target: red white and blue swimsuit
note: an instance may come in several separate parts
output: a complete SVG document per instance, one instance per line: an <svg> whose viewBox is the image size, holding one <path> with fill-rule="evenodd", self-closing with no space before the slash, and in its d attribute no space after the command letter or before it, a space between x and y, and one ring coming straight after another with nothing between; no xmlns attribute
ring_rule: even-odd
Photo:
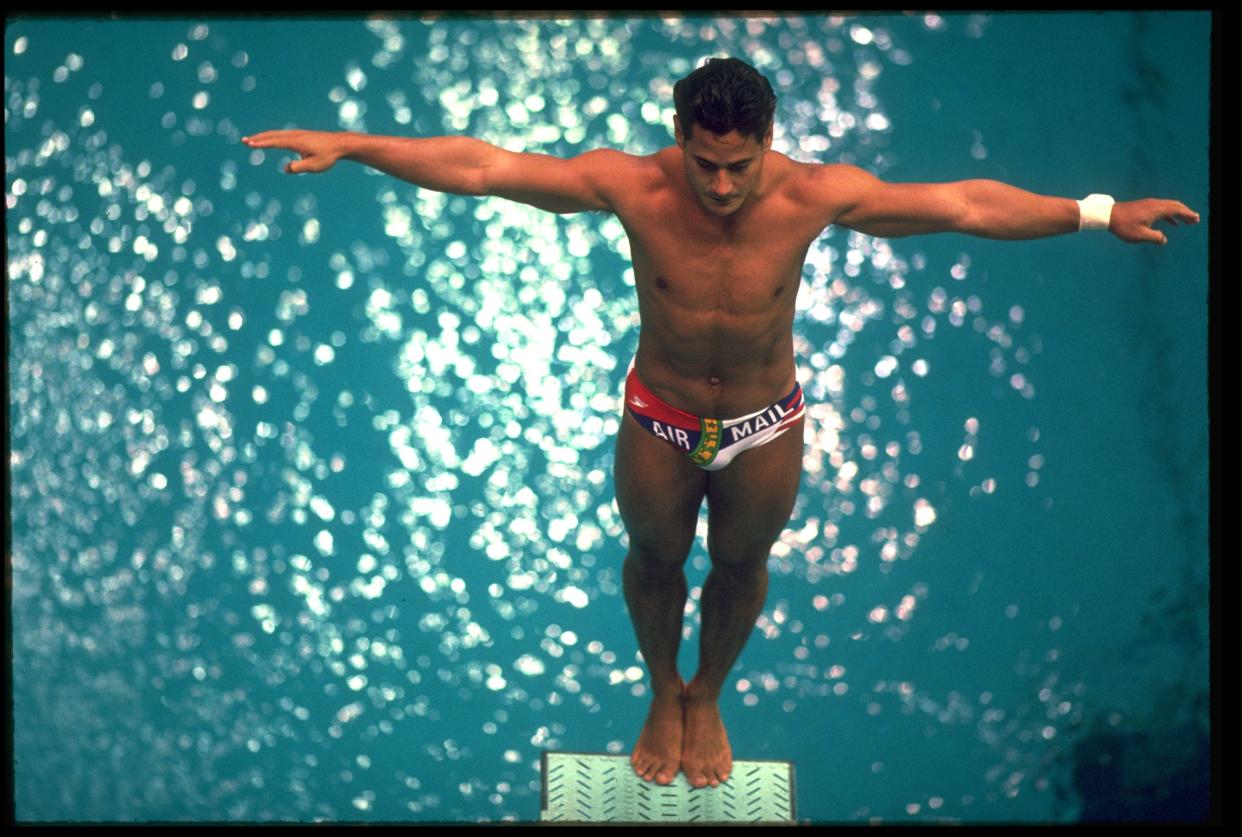
<svg viewBox="0 0 1242 837"><path fill-rule="evenodd" d="M639 379L632 364L625 385L626 407L635 420L652 434L686 453L695 464L706 470L718 470L724 468L741 452L764 444L781 435L798 421L805 411L802 389L796 381L789 394L774 404L748 415L727 419L699 417L671 406L654 395Z"/></svg>

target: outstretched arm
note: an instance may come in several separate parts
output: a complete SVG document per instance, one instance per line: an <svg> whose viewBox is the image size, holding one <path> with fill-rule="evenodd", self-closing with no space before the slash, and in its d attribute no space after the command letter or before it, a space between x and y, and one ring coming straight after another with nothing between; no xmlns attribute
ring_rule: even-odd
<svg viewBox="0 0 1242 837"><path fill-rule="evenodd" d="M818 166L814 176L839 209L832 223L880 237L898 237L920 233L955 232L988 238L1013 240L1046 237L1080 230L1080 212L1077 200L1039 195L992 180L972 180L934 184L888 184L851 165ZM1107 229L1119 238L1130 243L1167 243L1166 235L1152 226L1159 220L1174 224L1199 222L1199 215L1176 200L1146 199L1115 203Z"/></svg>
<svg viewBox="0 0 1242 837"><path fill-rule="evenodd" d="M301 158L286 165L286 173L325 172L341 159L353 160L430 190L466 195L495 195L559 213L612 209L607 172L615 167L614 155L624 157L620 152L604 150L591 151L568 160L541 154L511 152L482 141L466 137L405 138L354 133L299 130L267 131L242 139L250 148L283 148L299 154Z"/></svg>

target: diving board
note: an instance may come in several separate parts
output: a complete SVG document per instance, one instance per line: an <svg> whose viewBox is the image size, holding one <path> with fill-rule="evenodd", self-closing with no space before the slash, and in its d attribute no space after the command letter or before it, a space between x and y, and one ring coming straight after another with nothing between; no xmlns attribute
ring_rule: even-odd
<svg viewBox="0 0 1242 837"><path fill-rule="evenodd" d="M730 779L716 788L693 788L681 772L669 786L642 781L634 772L627 754L543 752L541 762L542 785L541 818L542 822L743 822L792 823L795 818L794 769L791 761L735 761Z"/></svg>

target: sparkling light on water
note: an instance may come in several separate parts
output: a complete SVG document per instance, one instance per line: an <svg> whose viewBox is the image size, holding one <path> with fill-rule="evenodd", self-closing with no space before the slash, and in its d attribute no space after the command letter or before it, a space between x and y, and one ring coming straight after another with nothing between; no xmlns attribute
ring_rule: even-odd
<svg viewBox="0 0 1242 837"><path fill-rule="evenodd" d="M108 83L90 80L96 52L29 33L11 38L5 79L12 448L14 655L20 661L18 725L56 743L18 779L19 802L38 817L196 819L515 819L536 811L538 754L643 693L644 676L622 611L619 567L626 541L610 483L623 373L636 347L638 321L624 228L612 217L549 214L512 202L437 194L353 168L314 180L261 180L281 155L242 148L239 126L267 119L265 77L253 68L265 47L241 25L170 26L132 108L163 132L157 156L120 145ZM736 684L740 707L778 706L786 714L817 703L867 716L920 713L941 726L972 724L997 757L994 791L1016 795L1033 781L1034 741L1053 741L1077 697L1051 673L1039 701L1057 711L1034 721L965 693L933 694L910 682L867 682L842 663L851 644L901 642L935 594L913 569L929 529L968 513L967 500L1036 486L1046 458L1030 446L981 428L972 402L951 406L966 435L925 443L923 381L949 372L927 358L929 343L953 341L982 360L972 398L1034 398L1039 376L1026 365L1040 347L1019 304L982 298L965 253L934 278L917 251L833 229L811 247L797 301L796 364L808 398L804 482L791 523L772 552L773 576L800 582L768 603ZM643 155L670 143L671 84L708 53L744 53L773 80L781 100L774 147L796 159L849 161L883 172L883 136L902 127L878 94L887 64L917 60L878 22L837 17L711 20L365 21L372 54L354 56L296 94L329 102L339 129L469 134L513 149L568 155L607 144ZM1006 449L1029 471L1025 486L999 484L990 471ZM368 202L341 213L333 190L350 178L370 190ZM932 796L905 811L961 810L970 803ZM497 753L474 752L462 729L495 737ZM954 636L928 653L963 653L970 639ZM55 775L60 787L36 798L29 789ZM26 68L51 55L47 76Z"/></svg>

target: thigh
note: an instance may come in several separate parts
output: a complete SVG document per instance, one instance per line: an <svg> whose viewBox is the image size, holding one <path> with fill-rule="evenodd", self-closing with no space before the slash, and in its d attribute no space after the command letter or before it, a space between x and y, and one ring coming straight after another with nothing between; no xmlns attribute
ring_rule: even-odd
<svg viewBox="0 0 1242 837"><path fill-rule="evenodd" d="M779 537L789 520L801 484L804 417L780 436L764 445L741 453L725 468L709 473L707 496L709 508L709 550L714 563L732 563L766 560L773 544Z"/></svg>
<svg viewBox="0 0 1242 837"><path fill-rule="evenodd" d="M630 548L644 557L678 563L684 562L692 545L701 504L706 490L707 473L694 465L684 453L649 433L626 411L623 416L617 438L614 474L618 507L630 539Z"/></svg>

